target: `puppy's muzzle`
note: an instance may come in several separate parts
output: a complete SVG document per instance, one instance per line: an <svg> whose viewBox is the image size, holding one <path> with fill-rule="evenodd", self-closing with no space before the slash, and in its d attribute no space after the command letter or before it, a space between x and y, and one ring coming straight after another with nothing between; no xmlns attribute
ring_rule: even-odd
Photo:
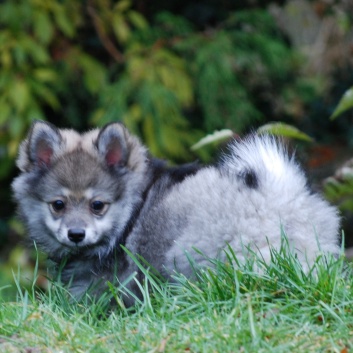
<svg viewBox="0 0 353 353"><path fill-rule="evenodd" d="M69 240L77 244L81 242L85 237L85 229L79 228L73 228L68 230L68 236Z"/></svg>

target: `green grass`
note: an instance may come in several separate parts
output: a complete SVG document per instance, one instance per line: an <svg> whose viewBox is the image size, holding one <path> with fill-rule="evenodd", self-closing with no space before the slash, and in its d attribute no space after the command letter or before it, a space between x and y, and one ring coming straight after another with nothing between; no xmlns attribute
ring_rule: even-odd
<svg viewBox="0 0 353 353"><path fill-rule="evenodd" d="M180 275L176 276L176 284L165 284L147 273L150 291L146 291L147 283L141 287L145 298L133 308L128 309L120 305L110 310L108 297L118 295L121 290L111 286L111 294L93 301L89 296L80 302L74 302L65 289L53 283L46 293L38 292L34 286L24 291L17 282L17 300L0 302L0 352L22 352L26 353L49 352L233 352L332 352L346 353L353 351L353 306L352 267L344 263L344 259L319 258L310 272L305 274L296 259L284 246L279 252L272 250L272 263L268 265L259 258L250 258L245 265L238 264L232 251L228 249L228 260L225 264L211 259L214 269L199 271L196 280L190 281Z"/></svg>

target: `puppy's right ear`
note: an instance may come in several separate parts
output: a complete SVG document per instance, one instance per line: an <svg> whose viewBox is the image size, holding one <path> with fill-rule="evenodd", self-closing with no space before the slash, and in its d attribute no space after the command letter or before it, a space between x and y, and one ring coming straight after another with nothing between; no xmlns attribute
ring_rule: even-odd
<svg viewBox="0 0 353 353"><path fill-rule="evenodd" d="M126 165L128 155L127 138L125 129L122 124L118 123L111 123L102 128L98 136L97 141L97 146L98 150L105 160L106 164L111 167L121 167Z"/></svg>
<svg viewBox="0 0 353 353"><path fill-rule="evenodd" d="M52 124L42 121L35 121L32 125L31 129L26 140L21 144L20 149L19 157L17 161L17 165L21 170L26 171L34 167L45 168L49 167L56 152L60 147L61 141L62 139L59 130Z"/></svg>
<svg viewBox="0 0 353 353"><path fill-rule="evenodd" d="M138 172L144 172L147 165L147 153L146 149L135 136L130 134L123 124L119 123L110 123L101 129L99 133L95 144L99 153L107 166L115 171L128 170Z"/></svg>

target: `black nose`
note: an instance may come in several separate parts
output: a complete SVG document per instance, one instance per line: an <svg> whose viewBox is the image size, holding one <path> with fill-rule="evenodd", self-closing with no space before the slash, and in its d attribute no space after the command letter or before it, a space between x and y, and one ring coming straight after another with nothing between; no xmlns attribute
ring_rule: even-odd
<svg viewBox="0 0 353 353"><path fill-rule="evenodd" d="M80 228L73 228L68 230L68 237L70 240L71 241L77 244L78 243L82 241L85 237L85 230Z"/></svg>

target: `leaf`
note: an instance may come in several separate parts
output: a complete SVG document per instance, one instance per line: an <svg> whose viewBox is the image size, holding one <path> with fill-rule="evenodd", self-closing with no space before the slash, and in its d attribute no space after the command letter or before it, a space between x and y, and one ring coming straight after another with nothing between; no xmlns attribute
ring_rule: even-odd
<svg viewBox="0 0 353 353"><path fill-rule="evenodd" d="M2 52L0 54L0 62L3 68L8 68L12 65L13 61L13 59L11 55L9 50L3 49L2 48Z"/></svg>
<svg viewBox="0 0 353 353"><path fill-rule="evenodd" d="M115 6L115 10L118 12L123 12L127 10L131 7L131 1L129 0L122 0L118 2L117 3Z"/></svg>
<svg viewBox="0 0 353 353"><path fill-rule="evenodd" d="M353 87L351 87L351 88L347 90L339 102L336 108L333 113L330 117L330 120L334 120L336 118L345 111L351 108L353 108Z"/></svg>
<svg viewBox="0 0 353 353"><path fill-rule="evenodd" d="M28 105L30 101L30 91L27 84L24 80L20 80L20 79L13 82L12 86L9 90L9 97L14 106L18 111L22 112Z"/></svg>
<svg viewBox="0 0 353 353"><path fill-rule="evenodd" d="M40 12L35 12L34 15L35 17L33 22L34 30L36 37L42 42L46 44L48 44L52 39L54 35L54 29L53 24L49 17L50 16L46 13Z"/></svg>
<svg viewBox="0 0 353 353"><path fill-rule="evenodd" d="M1 101L0 99L0 126L6 123L10 120L11 112L11 107L6 100L2 99Z"/></svg>
<svg viewBox="0 0 353 353"><path fill-rule="evenodd" d="M58 26L63 33L70 38L72 38L75 34L75 28L73 24L72 25L71 20L68 15L65 11L63 7L59 6L56 10L54 14L55 20Z"/></svg>
<svg viewBox="0 0 353 353"><path fill-rule="evenodd" d="M314 141L313 140L310 136L301 131L295 127L291 125L279 122L275 122L273 123L269 123L262 126L258 128L257 133L260 134L266 134L266 133L284 137L293 138L310 142Z"/></svg>
<svg viewBox="0 0 353 353"><path fill-rule="evenodd" d="M124 43L129 39L131 32L129 27L123 15L122 15L118 13L114 15L113 20L113 27L114 33L119 42Z"/></svg>
<svg viewBox="0 0 353 353"><path fill-rule="evenodd" d="M77 55L77 60L81 67L83 71L83 78L86 86L88 90L92 93L96 93L100 91L106 84L107 72L106 68L98 61L89 55L80 52Z"/></svg>
<svg viewBox="0 0 353 353"><path fill-rule="evenodd" d="M49 89L47 86L39 84L35 84L34 86L32 83L32 87L33 91L38 98L49 105L54 109L59 109L60 105L59 101L53 90Z"/></svg>
<svg viewBox="0 0 353 353"><path fill-rule="evenodd" d="M207 135L198 142L192 146L191 145L191 150L195 151L195 150L199 149L204 146L208 145L212 143L223 141L223 140L231 138L233 135L233 131L228 129L222 129L224 130L216 131L212 134Z"/></svg>
<svg viewBox="0 0 353 353"><path fill-rule="evenodd" d="M156 76L158 76L163 85L173 92L183 106L187 106L191 104L193 100L193 96L192 83L191 79L188 75L187 71L183 64L181 60L172 54L166 51L159 50L158 52L164 52L159 59L156 54L153 61L154 64L150 71L155 71Z"/></svg>
<svg viewBox="0 0 353 353"><path fill-rule="evenodd" d="M130 21L136 28L141 29L147 29L148 27L148 23L144 17L139 13L135 11L132 10L128 12L127 15Z"/></svg>
<svg viewBox="0 0 353 353"><path fill-rule="evenodd" d="M54 109L58 109L60 106L60 104L56 95L55 91L47 85L42 82L38 80L31 80L31 90L33 93L33 98L31 102L32 107L38 104L42 105L44 102L49 105Z"/></svg>
<svg viewBox="0 0 353 353"><path fill-rule="evenodd" d="M30 56L35 62L37 64L42 64L46 63L50 61L50 57L49 53L47 49L43 44L37 43L35 39L27 35L22 35L18 40L18 46L22 48L22 50L26 52L26 55Z"/></svg>
<svg viewBox="0 0 353 353"><path fill-rule="evenodd" d="M11 137L11 140L8 147L9 149L9 153L13 156L16 151L16 149L18 145L18 141L16 141L19 136L23 133L26 123L23 118L21 120L22 115L17 115L16 118L10 119L8 122L8 130Z"/></svg>
<svg viewBox="0 0 353 353"><path fill-rule="evenodd" d="M38 68L33 71L33 74L34 78L40 81L45 82L55 82L58 78L57 74L54 70L47 68Z"/></svg>

